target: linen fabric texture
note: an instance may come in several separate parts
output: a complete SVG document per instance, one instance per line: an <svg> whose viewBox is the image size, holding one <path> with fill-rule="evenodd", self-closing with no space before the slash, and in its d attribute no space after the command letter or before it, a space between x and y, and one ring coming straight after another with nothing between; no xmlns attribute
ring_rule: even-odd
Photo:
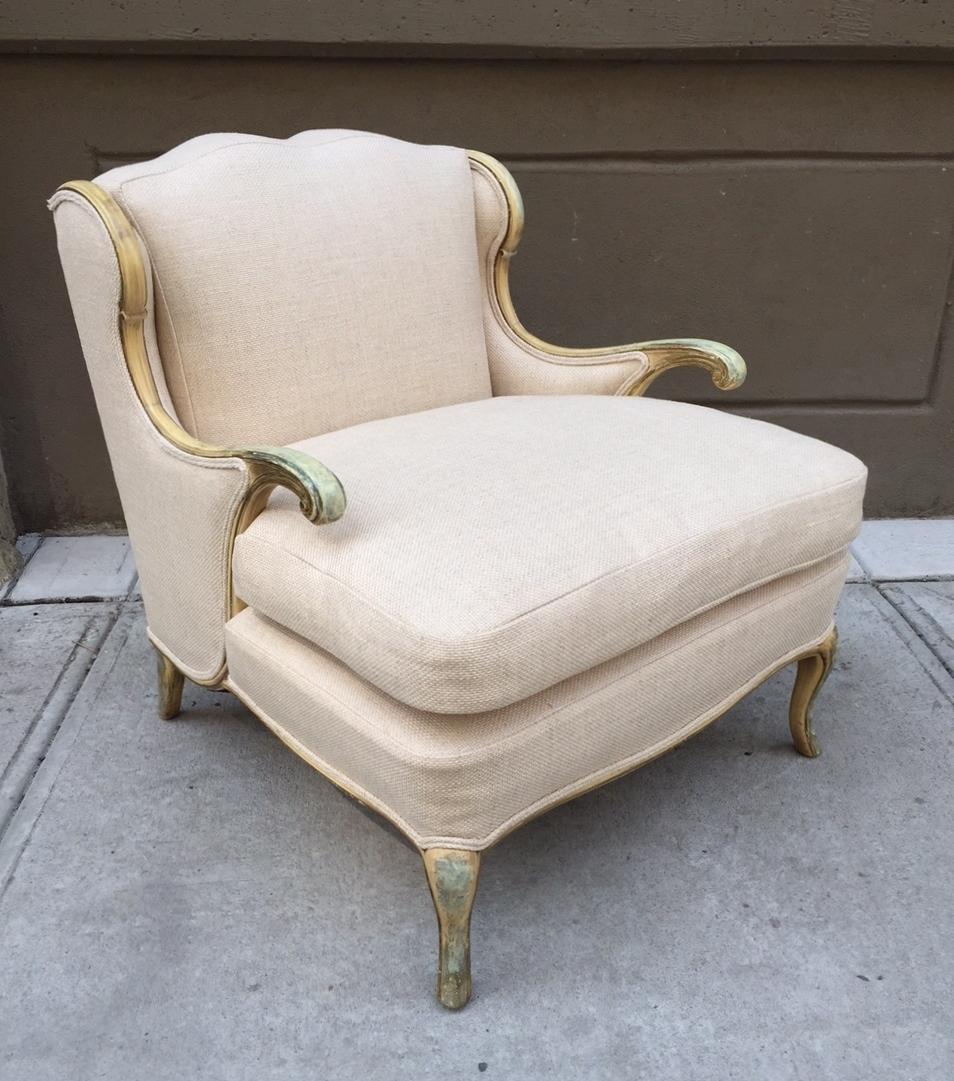
<svg viewBox="0 0 954 1081"><path fill-rule="evenodd" d="M162 404L183 427L207 441L247 446L263 442L280 444L352 421L491 394L483 332L471 173L463 150L419 147L365 132L309 131L286 141L231 133L198 136L156 159L111 170L95 179L123 206L139 236L150 292L144 327L149 360ZM120 284L115 253L105 227L87 202L72 192L58 192L50 202L66 281L136 559L151 637L191 679L213 681L224 672L230 530L248 479L240 458L202 459L178 452L157 434L131 387L117 327ZM302 224L279 199L284 186L299 189L288 198L330 199L328 214ZM353 300L343 292L353 256L369 261L383 244L388 257L364 267L369 284ZM347 193L353 189L371 215L370 227L351 237ZM331 300L308 275L315 261L331 281ZM367 317L361 337L346 336L359 317ZM252 232L245 211L257 216L261 232ZM162 261L162 274L153 268L153 253ZM354 156L348 159L343 143L354 144ZM406 242L400 274L394 269ZM244 286L243 304L232 290Z"/></svg>
<svg viewBox="0 0 954 1081"><path fill-rule="evenodd" d="M646 364L641 354L605 363L589 357L551 362L507 329L491 287L493 265L509 219L502 189L486 168L453 147L422 147L359 131L306 131L286 141L228 132L197 137L155 159L110 170L96 179L123 207L139 236L150 292L144 328L149 359L162 405L185 429L209 442L239 445L290 442L363 420L505 393L605 393ZM223 625L228 616L228 542L248 475L240 459L203 459L176 452L154 432L126 373L116 323L119 283L116 258L104 226L80 197L62 191L52 199L61 259L136 558L152 637L186 674L200 682L215 680L225 664Z"/></svg>
<svg viewBox="0 0 954 1081"><path fill-rule="evenodd" d="M387 696L325 652L249 609L230 621L227 630L231 686L296 752L362 801L389 818L420 847L442 846L484 849L532 817L654 757L698 731L775 670L821 640L831 627L832 612L846 574L847 553L841 553L808 569L748 591L621 656L504 709L476 715L442 715L416 710ZM772 720L785 731L784 717Z"/></svg>
<svg viewBox="0 0 954 1081"><path fill-rule="evenodd" d="M357 131L308 132L284 141L236 135L193 140L167 156L105 173L97 182L112 193L147 242L156 288L158 344L172 399L182 424L194 435L214 444L287 443L367 420L491 395L483 328L473 189L467 152L456 148L418 145Z"/></svg>
<svg viewBox="0 0 954 1081"><path fill-rule="evenodd" d="M188 677L204 682L221 676L224 662L224 624L228 618L227 587L230 529L247 483L245 464L241 460L201 458L181 452L158 433L138 399L126 368L117 316L120 299L120 278L112 242L101 220L87 202L73 192L58 192L51 202L65 278L135 556L150 633Z"/></svg>
<svg viewBox="0 0 954 1081"><path fill-rule="evenodd" d="M453 714L499 709L627 651L753 586L785 575L842 551L858 531L866 473L860 461L841 450L775 426L690 405L643 398L595 396L496 397L369 423L296 444L347 479L349 511L333 529L316 529L300 515L294 496L276 491L267 508L236 541L233 568L237 593L250 607L326 650L391 696L419 709Z"/></svg>

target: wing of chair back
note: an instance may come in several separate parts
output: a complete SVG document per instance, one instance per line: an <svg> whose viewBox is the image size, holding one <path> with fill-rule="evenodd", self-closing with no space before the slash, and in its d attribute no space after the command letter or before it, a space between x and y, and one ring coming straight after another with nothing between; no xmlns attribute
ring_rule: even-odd
<svg viewBox="0 0 954 1081"><path fill-rule="evenodd" d="M147 251L110 195L96 185L75 182L60 189L50 201L56 225L59 252L137 562L152 641L194 682L216 684L224 676L224 625L238 604L231 591L230 559L234 536L254 517L275 485L287 487L299 497L303 513L316 524L337 519L345 510L345 495L339 480L319 463L289 448L213 446L194 438L179 425L166 388L156 343L152 301L152 277Z"/></svg>
<svg viewBox="0 0 954 1081"><path fill-rule="evenodd" d="M509 283L509 263L517 251L523 227L523 206L519 190L508 170L492 157L472 150L470 156L474 182L479 251L484 295L484 322L488 357L494 394L593 393L641 395L664 370L691 364L707 370L718 388L727 391L741 386L746 376L745 364L739 353L724 344L701 339L663 339L602 348L568 348L549 344L527 330L519 320L511 298Z"/></svg>

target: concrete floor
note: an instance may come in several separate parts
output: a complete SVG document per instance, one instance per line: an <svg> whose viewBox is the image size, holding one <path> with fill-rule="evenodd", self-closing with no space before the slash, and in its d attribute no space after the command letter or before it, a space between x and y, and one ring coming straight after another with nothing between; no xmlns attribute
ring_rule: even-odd
<svg viewBox="0 0 954 1081"><path fill-rule="evenodd" d="M0 1076L6 1081L111 1079L494 1078L809 1081L947 1081L954 1076L954 582L930 544L931 574L909 553L881 551L869 526L858 581L847 586L839 611L842 651L815 711L822 758L799 759L788 742L786 711L791 672L778 675L688 744L630 776L554 811L514 834L486 856L473 924L475 999L460 1015L446 1012L433 1001L434 920L418 855L283 747L230 696L188 687L183 717L170 724L155 719L154 663L131 582L100 585L104 601L40 602L27 575L0 608L0 769L4 769L0 874ZM908 580L878 580L881 565ZM114 550L110 565L129 570Z"/></svg>

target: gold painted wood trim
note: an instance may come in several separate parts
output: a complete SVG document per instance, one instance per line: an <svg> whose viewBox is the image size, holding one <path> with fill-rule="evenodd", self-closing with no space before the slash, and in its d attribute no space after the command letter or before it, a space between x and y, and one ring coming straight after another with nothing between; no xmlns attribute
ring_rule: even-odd
<svg viewBox="0 0 954 1081"><path fill-rule="evenodd" d="M181 703L184 686L184 675L170 659L155 646L157 661L158 705L158 712L161 719L166 720L174 719L181 712Z"/></svg>
<svg viewBox="0 0 954 1081"><path fill-rule="evenodd" d="M722 390L730 390L741 386L746 376L746 365L740 354L727 345L703 339L666 339L595 348L571 348L552 344L531 333L519 319L512 298L509 279L510 263L518 249L524 225L524 206L519 189L512 175L501 162L486 153L470 150L467 157L489 172L500 188L506 201L508 216L507 228L494 259L492 286L499 311L513 335L532 349L564 362L574 359L609 362L631 358L641 352L646 358L646 367L627 380L617 391L619 395L640 396L659 375L673 368L688 365L701 367L709 372L715 385Z"/></svg>
<svg viewBox="0 0 954 1081"><path fill-rule="evenodd" d="M298 497L301 510L308 520L321 525L340 519L346 508L346 494L337 476L323 464L300 451L285 447L257 446L216 447L191 435L167 412L161 400L149 360L145 335L149 291L140 238L121 207L109 193L91 181L79 180L62 184L56 193L67 192L80 197L94 210L106 229L115 250L120 276L119 328L126 367L140 403L158 433L179 451L204 459L237 459L244 464L248 482L241 504L230 526L227 573L228 609L234 614L242 605L233 593L231 564L234 540L263 509L273 488L286 487ZM50 205L55 210L56 194Z"/></svg>
<svg viewBox="0 0 954 1081"><path fill-rule="evenodd" d="M699 367L708 372L714 385L719 389L725 391L736 389L742 385L747 375L745 362L737 351L721 343L702 339L669 339L641 343L636 347L646 354L648 361L648 369L637 373L621 385L615 393L622 396L642 396L659 375L678 367L689 366Z"/></svg>
<svg viewBox="0 0 954 1081"><path fill-rule="evenodd" d="M799 659L796 677L791 697L789 718L792 737L796 750L805 757L813 758L818 756L820 752L812 726L811 715L812 706L834 663L838 639L837 630L833 627L828 636L812 651Z"/></svg>

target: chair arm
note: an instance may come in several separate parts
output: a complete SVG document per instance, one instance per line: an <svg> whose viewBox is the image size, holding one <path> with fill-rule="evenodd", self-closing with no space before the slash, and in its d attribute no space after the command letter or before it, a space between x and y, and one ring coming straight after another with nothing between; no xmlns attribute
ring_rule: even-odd
<svg viewBox="0 0 954 1081"><path fill-rule="evenodd" d="M148 356L145 333L149 292L145 264L138 236L121 207L107 191L89 181L73 181L61 186L51 202L54 207L59 193L74 193L90 205L103 223L115 249L120 275L119 324L124 357L135 392L147 416L162 437L178 450L199 459L238 459L245 464L247 480L242 505L234 525L234 534L240 533L264 507L269 493L276 486L287 488L298 497L302 513L312 522L321 525L341 518L346 506L345 492L338 478L321 463L300 451L291 448L259 446L218 447L199 440L183 429L163 405Z"/></svg>
<svg viewBox="0 0 954 1081"><path fill-rule="evenodd" d="M638 349L646 356L648 364L645 370L636 373L622 384L616 394L628 396L641 396L655 379L664 372L677 367L692 366L703 368L710 373L714 385L721 390L732 390L742 385L746 377L746 363L737 351L721 343L700 339L664 339L639 343L627 349Z"/></svg>
<svg viewBox="0 0 954 1081"><path fill-rule="evenodd" d="M251 447L235 450L232 454L245 462L249 473L249 500L255 490L263 490L266 497L274 486L287 488L298 497L302 514L310 521L319 525L335 521L342 517L346 508L345 491L337 476L319 461L298 450L280 447Z"/></svg>
<svg viewBox="0 0 954 1081"><path fill-rule="evenodd" d="M724 344L700 339L665 339L599 348L570 348L551 344L538 337L524 327L517 314L512 298L509 280L510 263L518 249L524 223L524 210L521 194L513 177L503 164L489 155L471 150L468 154L472 164L490 176L499 189L506 206L507 218L503 234L495 254L489 283L493 310L511 342L525 354L552 363L576 367L593 366L595 379L605 386L606 376L599 370L601 366L620 366L628 362L637 366L614 391L618 395L640 396L662 372L676 367L688 365L701 367L709 371L715 385L722 390L735 389L744 382L747 367L739 353Z"/></svg>

